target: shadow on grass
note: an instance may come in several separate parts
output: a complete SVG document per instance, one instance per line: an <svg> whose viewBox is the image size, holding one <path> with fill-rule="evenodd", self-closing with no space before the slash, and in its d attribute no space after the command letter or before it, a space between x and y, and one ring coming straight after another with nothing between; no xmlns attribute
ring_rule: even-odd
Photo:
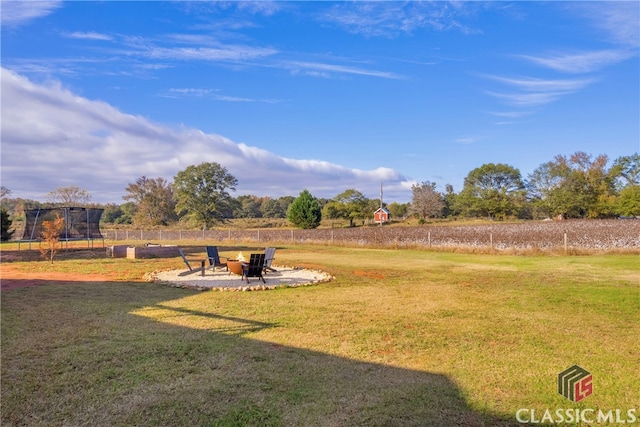
<svg viewBox="0 0 640 427"><path fill-rule="evenodd" d="M321 352L259 340L261 331L278 325L215 312L215 293L201 293L142 283L82 283L72 287L50 281L43 286L13 290L2 294L2 425L183 426L492 426L519 425L514 419L472 409L455 383L445 375L399 368L340 357ZM227 306L248 304L249 293L228 294Z"/></svg>

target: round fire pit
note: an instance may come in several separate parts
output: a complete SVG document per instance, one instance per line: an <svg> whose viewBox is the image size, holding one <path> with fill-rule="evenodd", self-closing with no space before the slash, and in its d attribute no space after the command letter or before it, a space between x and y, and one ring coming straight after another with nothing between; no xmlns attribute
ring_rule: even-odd
<svg viewBox="0 0 640 427"><path fill-rule="evenodd" d="M236 260L228 260L227 263L228 270L233 273L237 275L242 275L243 273L242 269L243 263L242 261Z"/></svg>

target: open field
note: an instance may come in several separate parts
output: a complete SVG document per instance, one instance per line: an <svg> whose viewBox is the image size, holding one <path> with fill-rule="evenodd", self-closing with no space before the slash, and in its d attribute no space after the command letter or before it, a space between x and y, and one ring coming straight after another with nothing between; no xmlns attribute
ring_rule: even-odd
<svg viewBox="0 0 640 427"><path fill-rule="evenodd" d="M621 410L635 409L640 419L640 350L640 258L633 254L574 256L519 256L285 244L278 246L274 265L292 265L328 271L336 279L316 286L260 292L199 292L142 282L144 274L158 269L183 267L181 259L106 259L103 249L61 251L53 265L42 259L37 251L15 251L12 246L2 246L2 285L30 285L1 291L2 426L313 426L445 426L518 425L514 414L522 408L535 411L539 420L546 408ZM576 404L557 393L557 374L576 363L593 374L593 394ZM205 251L200 242L180 242L190 255ZM259 248L220 246L222 256Z"/></svg>
<svg viewBox="0 0 640 427"><path fill-rule="evenodd" d="M579 253L583 251L601 252L620 251L640 253L640 219L625 220L579 220L557 221L529 221L513 223L494 222L466 223L458 224L454 221L449 223L418 226L371 226L347 228L321 228L309 230L274 228L245 229L233 228L233 223L227 228L192 231L166 229L160 230L103 230L103 235L110 241L127 241L210 240L232 244L247 242L270 244L276 243L293 244L321 244L355 246L406 248L426 248L448 250L512 252L523 253L548 252Z"/></svg>

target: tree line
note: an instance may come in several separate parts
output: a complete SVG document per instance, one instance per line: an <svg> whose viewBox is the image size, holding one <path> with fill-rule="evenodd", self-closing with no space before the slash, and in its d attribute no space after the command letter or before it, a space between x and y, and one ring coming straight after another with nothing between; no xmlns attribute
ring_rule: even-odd
<svg viewBox="0 0 640 427"><path fill-rule="evenodd" d="M593 156L583 152L577 152L569 156L559 155L552 160L541 165L525 178L516 167L506 164L487 163L468 172L462 190L456 193L451 185L447 184L443 192L438 191L435 183L427 181L412 185L412 202L383 204L393 219L414 217L423 222L431 218L456 217L482 217L499 220L511 218L530 219L555 218L607 218L623 216L640 217L640 157L638 153L617 158L611 163L606 155ZM9 214L18 219L26 209L60 206L83 206L104 208L102 222L116 224L131 224L142 227L171 225L178 223L190 227L213 227L230 219L245 218L286 218L298 228L316 228L322 219L343 219L353 226L371 219L375 210L381 206L379 199L370 199L356 189L347 189L330 199L314 197L306 188L298 195L275 198L250 195L232 196L238 184L238 180L217 162L190 166L176 174L172 182L161 177L153 178L142 176L125 188L124 204L101 204L90 203L91 196L87 191L75 186L59 188L47 194L47 202L10 198L10 190L2 187L2 205L3 241Z"/></svg>

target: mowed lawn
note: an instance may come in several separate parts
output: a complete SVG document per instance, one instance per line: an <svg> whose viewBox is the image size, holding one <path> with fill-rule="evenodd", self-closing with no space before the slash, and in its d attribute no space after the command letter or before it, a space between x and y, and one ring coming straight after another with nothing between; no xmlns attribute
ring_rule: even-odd
<svg viewBox="0 0 640 427"><path fill-rule="evenodd" d="M140 281L143 274L159 268L184 267L179 259L130 260L104 258L99 250L81 259L61 253L53 265L38 259L10 262L11 268L32 272L35 278L47 271L70 271L109 275L112 281L64 283L50 280L43 286L2 291L1 405L2 426L444 426L517 425L516 410L526 408L539 412L559 408L640 410L640 259L639 255L520 256L292 245L278 247L274 264L322 269L336 277L328 283L305 287L251 292L199 292ZM557 393L557 375L575 363L593 374L593 394L576 404ZM237 253L237 248L221 247L223 256Z"/></svg>

